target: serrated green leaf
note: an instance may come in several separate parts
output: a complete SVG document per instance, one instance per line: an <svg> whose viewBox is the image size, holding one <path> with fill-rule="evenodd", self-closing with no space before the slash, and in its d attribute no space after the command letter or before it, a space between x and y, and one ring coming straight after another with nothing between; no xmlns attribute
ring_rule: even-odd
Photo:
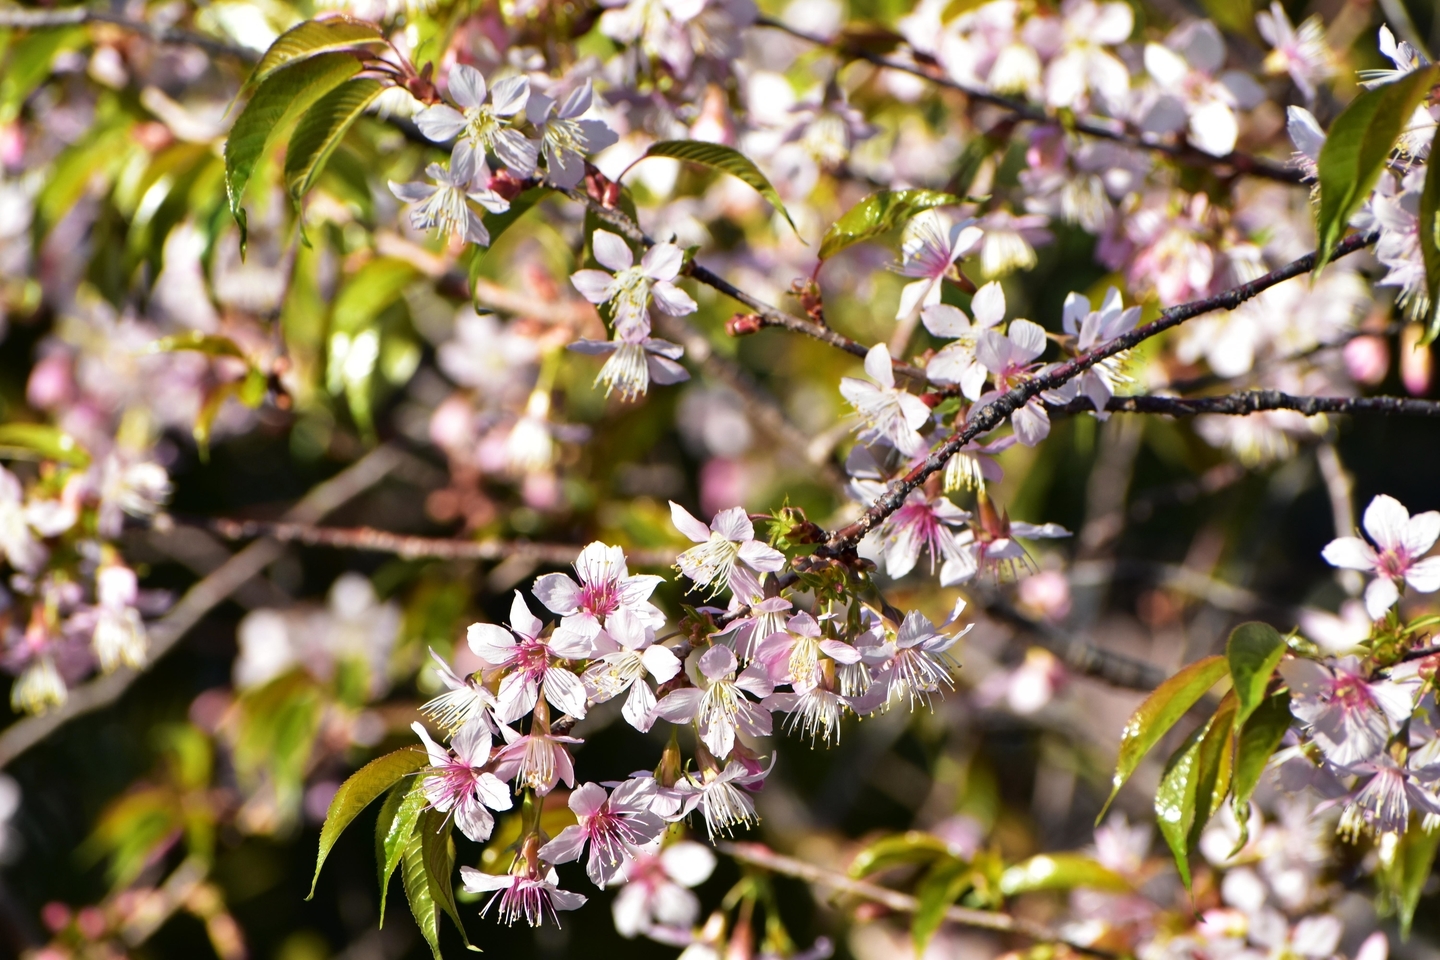
<svg viewBox="0 0 1440 960"><path fill-rule="evenodd" d="M1349 221L1370 194L1384 169L1393 147L1420 103L1440 76L1440 66L1431 65L1414 71L1395 81L1360 93L1334 121L1319 154L1317 166L1320 195L1317 223L1319 241L1315 270L1320 271L1343 236Z"/></svg>
<svg viewBox="0 0 1440 960"><path fill-rule="evenodd" d="M379 917L382 927L390 880L401 859L423 811L428 802L418 781L412 785L398 783L387 798L387 809L394 796L394 809L387 812L384 808L377 822L376 843L376 858L379 871L380 900Z"/></svg>
<svg viewBox="0 0 1440 960"><path fill-rule="evenodd" d="M1284 639L1274 627L1260 622L1247 622L1236 627L1227 641L1226 656L1238 705L1234 719L1234 726L1237 733L1265 698L1267 687L1276 667L1287 649Z"/></svg>
<svg viewBox="0 0 1440 960"><path fill-rule="evenodd" d="M1197 848L1200 832L1228 796L1231 787L1235 754L1234 716L1237 709L1237 699L1232 692L1224 698L1211 720L1209 730L1201 747L1197 772L1195 815L1189 842L1191 851Z"/></svg>
<svg viewBox="0 0 1440 960"><path fill-rule="evenodd" d="M1229 670L1225 658L1217 655L1205 658L1189 665L1157 687L1132 715L1123 730L1116 771L1114 775L1112 792L1102 809L1098 823L1119 791L1146 755L1174 725Z"/></svg>
<svg viewBox="0 0 1440 960"><path fill-rule="evenodd" d="M242 256L246 247L247 218L242 205L243 196L254 168L277 133L324 95L359 72L362 63L347 53L327 53L280 67L261 83L233 125L225 143L225 179L229 208L239 227Z"/></svg>
<svg viewBox="0 0 1440 960"><path fill-rule="evenodd" d="M918 904L913 917L911 930L916 956L923 955L929 941L942 923L946 911L972 884L970 866L964 862L952 860L936 864L917 887L915 894Z"/></svg>
<svg viewBox="0 0 1440 960"><path fill-rule="evenodd" d="M367 805L392 787L398 781L425 766L428 761L427 755L417 748L404 748L378 758L368 763L343 783L330 803L321 834L315 872L308 900L313 897L315 885L326 857L342 832Z"/></svg>
<svg viewBox="0 0 1440 960"><path fill-rule="evenodd" d="M401 877L408 904L419 928L431 950L435 960L443 960L439 945L439 908L434 899L424 861L422 834L417 831L410 838L405 847L401 860Z"/></svg>
<svg viewBox="0 0 1440 960"><path fill-rule="evenodd" d="M1428 164L1418 212L1418 240L1426 272L1429 301L1426 331L1420 346L1426 346L1435 341L1440 332L1440 218L1436 215L1440 207L1440 173L1435 172L1440 164Z"/></svg>
<svg viewBox="0 0 1440 960"><path fill-rule="evenodd" d="M433 901L451 918L467 948L473 949L459 915L453 892L453 874L456 855L455 846L451 836L454 824L453 818L438 810L428 809L422 813L416 829L422 838L422 855Z"/></svg>
<svg viewBox="0 0 1440 960"><path fill-rule="evenodd" d="M53 425L12 422L0 425L0 457L6 456L47 459L83 468L89 465L90 457L88 451L70 434Z"/></svg>
<svg viewBox="0 0 1440 960"><path fill-rule="evenodd" d="M1279 692L1266 698L1251 715L1242 728L1237 741L1232 788L1235 817L1240 827L1240 834L1235 853L1248 842L1249 803L1266 765L1280 744L1292 721L1288 692Z"/></svg>
<svg viewBox="0 0 1440 960"><path fill-rule="evenodd" d="M827 231L822 241L818 256L823 261L855 243L886 233L924 210L960 204L964 199L949 193L919 189L880 191L865 198L840 217Z"/></svg>
<svg viewBox="0 0 1440 960"><path fill-rule="evenodd" d="M720 144L702 141L683 140L679 141L660 141L653 144L646 151L645 157L666 157L709 167L732 175L751 186L778 210L798 235L798 230L774 187L753 162L734 149Z"/></svg>
<svg viewBox="0 0 1440 960"><path fill-rule="evenodd" d="M1154 804L1158 827L1171 850L1184 885L1189 890L1191 883L1188 855L1190 832L1195 820L1200 748L1212 724L1208 721L1193 732L1169 760L1156 793Z"/></svg>
<svg viewBox="0 0 1440 960"><path fill-rule="evenodd" d="M278 71L295 62L326 53L359 48L384 43L385 38L378 26L370 22L344 16L337 16L321 20L306 21L285 32L269 47L247 82L247 87L252 87L265 81Z"/></svg>
<svg viewBox="0 0 1440 960"><path fill-rule="evenodd" d="M345 82L318 99L299 121L287 149L284 171L284 178L291 197L297 202L314 184L329 157L348 129L386 87L380 80L361 79Z"/></svg>
<svg viewBox="0 0 1440 960"><path fill-rule="evenodd" d="M1130 884L1123 877L1089 857L1069 853L1040 854L1005 870L1000 879L1000 890L1006 896L1045 890L1066 890L1083 887L1114 891L1125 891L1131 889Z"/></svg>
<svg viewBox="0 0 1440 960"><path fill-rule="evenodd" d="M858 853L852 862L848 872L851 877L860 878L885 869L904 864L923 862L941 857L953 857L949 846L942 840L934 835L920 831L910 831L903 834L885 837L873 843Z"/></svg>

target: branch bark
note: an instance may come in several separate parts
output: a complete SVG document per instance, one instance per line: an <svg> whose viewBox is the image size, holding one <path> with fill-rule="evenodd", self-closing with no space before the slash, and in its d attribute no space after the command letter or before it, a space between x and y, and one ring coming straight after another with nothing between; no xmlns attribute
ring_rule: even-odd
<svg viewBox="0 0 1440 960"><path fill-rule="evenodd" d="M1111 398L1105 409L1110 412L1156 414L1172 416L1222 415L1247 416L1264 411L1291 410L1308 417L1323 414L1374 414L1431 417L1440 416L1440 401L1386 396L1372 397L1335 397L1295 396L1276 390L1254 390L1221 396L1190 398L1144 395ZM1088 398L1081 397L1064 404L1046 404L1047 412L1068 415L1094 410L1094 406Z"/></svg>
<svg viewBox="0 0 1440 960"><path fill-rule="evenodd" d="M920 909L919 901L911 895L864 880L859 880L777 852L761 844L751 843L722 842L717 844L717 850L740 862L828 889L883 905L897 912L913 914ZM945 910L945 918L953 923L998 933L1018 935L1037 942L1061 944L1088 955L1109 958L1117 955L1065 937L1046 924L1002 912L952 906Z"/></svg>
<svg viewBox="0 0 1440 960"><path fill-rule="evenodd" d="M164 616L149 626L150 646L146 665L139 669L123 667L71 690L65 703L52 711L15 722L0 733L0 769L71 720L113 704L147 669L171 650L207 613L281 555L285 547L273 539L260 540L239 551L215 571L194 585ZM286 514L296 522L314 522L383 479L404 461L404 455L390 447L380 447L311 491Z"/></svg>

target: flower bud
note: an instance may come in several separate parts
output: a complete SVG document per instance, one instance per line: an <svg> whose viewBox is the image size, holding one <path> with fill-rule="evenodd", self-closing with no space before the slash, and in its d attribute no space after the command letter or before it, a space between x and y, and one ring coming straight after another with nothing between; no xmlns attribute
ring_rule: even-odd
<svg viewBox="0 0 1440 960"><path fill-rule="evenodd" d="M729 319L726 324L726 331L729 336L734 337L747 336L758 332L764 325L763 320L759 315L751 313L736 314Z"/></svg>

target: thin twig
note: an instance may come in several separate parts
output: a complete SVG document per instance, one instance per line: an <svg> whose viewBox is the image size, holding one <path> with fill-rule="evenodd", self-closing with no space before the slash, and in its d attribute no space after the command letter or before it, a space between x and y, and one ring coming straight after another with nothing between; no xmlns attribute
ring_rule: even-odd
<svg viewBox="0 0 1440 960"><path fill-rule="evenodd" d="M1177 416L1217 415L1248 416L1260 412L1286 410L1298 412L1307 417L1323 414L1375 414L1432 417L1440 416L1440 401L1386 396L1372 397L1335 397L1295 396L1276 390L1254 390L1219 396L1188 398L1147 395L1112 397L1106 405L1106 411ZM1075 414L1095 409L1087 397L1080 397L1065 404L1045 404L1050 415Z"/></svg>
<svg viewBox="0 0 1440 960"><path fill-rule="evenodd" d="M964 425L887 490L860 518L833 533L821 550L831 556L851 549L864 535L900 507L911 492L933 474L944 468L947 460L975 438L998 427L1012 413L1041 393L1056 389L1107 358L1131 349L1144 341L1196 317L1216 310L1232 310L1270 287L1314 269L1316 256L1313 252L1256 279L1216 295L1164 310L1159 318L1054 367L1049 372L1029 379L987 404L972 410ZM1337 246L1330 259L1335 260L1376 243L1378 233L1350 235Z"/></svg>
<svg viewBox="0 0 1440 960"><path fill-rule="evenodd" d="M145 36L157 43L179 45L193 45L215 55L231 57L250 63L258 62L262 52L229 43L223 40L183 28L160 26L104 10L89 8L44 9L36 10L0 6L0 27L26 29L46 29L89 24L106 24Z"/></svg>
<svg viewBox="0 0 1440 960"><path fill-rule="evenodd" d="M863 880L854 879L838 872L778 853L763 845L754 843L721 842L716 845L718 850L740 862L818 886L880 904L900 913L916 913L920 908L920 902L913 896ZM1068 938L1052 928L1039 922L1005 913L950 905L944 913L945 919L964 926L1000 933L1018 935L1037 942L1061 944L1092 956L1113 957L1117 955Z"/></svg>
<svg viewBox="0 0 1440 960"><path fill-rule="evenodd" d="M347 528L318 526L312 523L212 518L193 522L230 541L264 537L279 542L392 554L408 559L456 559L491 561L519 557L545 563L561 565L573 562L583 548L579 545L519 541L473 540L406 535L367 527ZM640 567L665 567L674 563L676 551L639 548L626 549L627 561Z"/></svg>
<svg viewBox="0 0 1440 960"><path fill-rule="evenodd" d="M211 574L194 585L164 616L148 627L150 642L147 664L139 669L124 667L71 690L64 704L46 713L19 720L0 733L0 769L71 720L114 703L147 669L169 652L193 626L243 584L281 556L284 547L270 539L258 541L238 552ZM403 454L389 447L380 447L329 480L315 487L286 515L295 521L312 523L378 482L403 462Z"/></svg>
<svg viewBox="0 0 1440 960"><path fill-rule="evenodd" d="M1224 165L1238 173L1285 183L1300 184L1303 176L1301 170L1263 158L1237 151L1218 157L1205 153L1184 142L1176 143L1143 133L1121 122L1090 116L1063 123L1067 128L1083 134L1124 144L1138 149L1162 154L1184 165L1209 169ZM967 85L912 63L891 59L843 41L834 41L797 29L770 17L760 16L756 24L775 29L807 42L834 50L841 55L925 79L939 86L959 92L971 99L1001 108L1024 120L1051 125L1062 125L1062 120L1042 106Z"/></svg>

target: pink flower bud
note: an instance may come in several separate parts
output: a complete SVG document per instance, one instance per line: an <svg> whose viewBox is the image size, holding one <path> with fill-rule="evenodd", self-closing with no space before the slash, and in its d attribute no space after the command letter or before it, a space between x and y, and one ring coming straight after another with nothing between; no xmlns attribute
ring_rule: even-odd
<svg viewBox="0 0 1440 960"><path fill-rule="evenodd" d="M1343 347L1343 358L1349 375L1358 383L1366 385L1375 385L1383 381L1389 369L1390 357L1388 343L1384 338L1376 336L1359 336L1350 341Z"/></svg>
<svg viewBox="0 0 1440 960"><path fill-rule="evenodd" d="M53 354L38 361L33 368L27 386L27 399L32 406L42 409L54 409L68 404L74 395L74 384L69 356L61 354Z"/></svg>
<svg viewBox="0 0 1440 960"><path fill-rule="evenodd" d="M1417 323L1407 324L1402 331L1400 346L1400 364L1401 378L1407 391L1413 396L1422 396L1428 393L1431 384L1432 372L1432 355L1429 347L1419 345L1425 328Z"/></svg>

